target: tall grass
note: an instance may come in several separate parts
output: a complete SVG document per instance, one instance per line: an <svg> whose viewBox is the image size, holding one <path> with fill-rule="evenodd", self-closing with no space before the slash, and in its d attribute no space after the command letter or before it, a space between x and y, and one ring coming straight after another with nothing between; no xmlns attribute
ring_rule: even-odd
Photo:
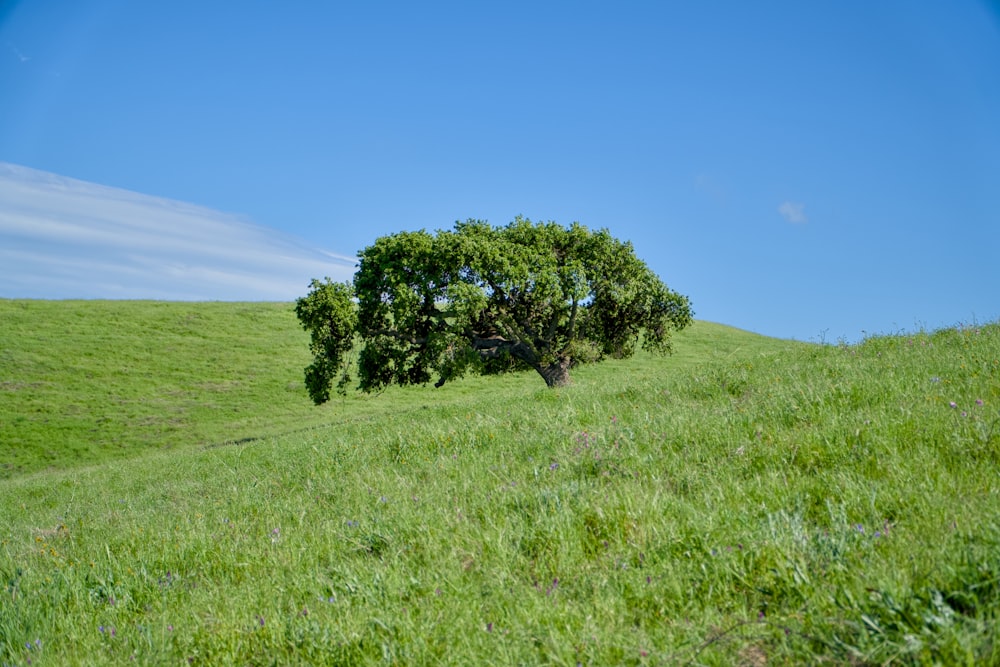
<svg viewBox="0 0 1000 667"><path fill-rule="evenodd" d="M439 390L388 391L377 397L338 398L333 412L313 409L302 382L302 370L311 360L307 334L301 330L289 303L198 303L122 301L45 301L0 299L0 479L46 469L59 470L126 458L150 450L238 443L328 424L333 420L372 418L387 412L399 413L431 403L438 405L459 401L485 386L478 381L450 384ZM767 340L718 325L699 323L679 337L685 342L670 364L677 366L768 344ZM489 380L489 390L534 390L538 381L523 375ZM660 372L661 366L642 356L627 372Z"/></svg>
<svg viewBox="0 0 1000 667"><path fill-rule="evenodd" d="M457 383L449 394L426 390L338 404L311 412L332 423L235 444L219 441L140 453L70 470L20 474L0 483L0 640L0 664L384 664L997 664L1000 660L996 627L1000 581L1000 326L994 324L869 339L856 346L821 346L772 341L701 323L690 335L690 351L716 335L720 349L691 358L639 359L578 369L573 387L552 392L530 376Z"/></svg>

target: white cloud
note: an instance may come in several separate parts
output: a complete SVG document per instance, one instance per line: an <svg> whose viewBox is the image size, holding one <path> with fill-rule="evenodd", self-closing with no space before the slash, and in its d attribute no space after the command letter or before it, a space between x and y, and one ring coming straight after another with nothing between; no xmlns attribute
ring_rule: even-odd
<svg viewBox="0 0 1000 667"><path fill-rule="evenodd" d="M9 48L14 54L21 63L31 60L31 57L24 54L11 42L8 41L7 44Z"/></svg>
<svg viewBox="0 0 1000 667"><path fill-rule="evenodd" d="M174 300L291 300L306 293L311 278L350 279L356 259L313 248L294 237L212 209L85 182L11 164L0 162L0 291L2 298L132 298Z"/></svg>
<svg viewBox="0 0 1000 667"><path fill-rule="evenodd" d="M808 219L804 212L804 204L786 201L779 205L778 212L789 222L795 224L800 224L808 222Z"/></svg>

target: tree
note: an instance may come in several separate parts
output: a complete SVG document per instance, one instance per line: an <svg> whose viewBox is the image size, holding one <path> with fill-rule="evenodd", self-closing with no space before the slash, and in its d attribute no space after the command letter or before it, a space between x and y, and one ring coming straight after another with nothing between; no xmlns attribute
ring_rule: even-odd
<svg viewBox="0 0 1000 667"><path fill-rule="evenodd" d="M575 222L569 228L553 223L538 223L519 217L503 228L480 221L457 222L452 231L399 233L379 238L361 253L353 284L313 280L310 293L296 301L296 315L310 335L314 361L306 370L306 385L315 404L328 401L334 381L342 392L350 382L353 350L360 345L357 363L360 389L370 393L391 384L425 384L437 375L436 387L467 372L494 373L530 367L539 373L550 388L569 384L571 368L577 364L631 356L640 342L644 349L669 354L671 333L690 324L693 315L688 298L669 289L635 254L632 244L614 239L607 230L593 231Z"/></svg>

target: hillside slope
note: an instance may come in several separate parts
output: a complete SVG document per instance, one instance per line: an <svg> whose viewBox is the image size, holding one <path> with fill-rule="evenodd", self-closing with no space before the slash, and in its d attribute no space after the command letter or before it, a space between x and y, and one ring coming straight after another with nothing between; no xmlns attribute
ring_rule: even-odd
<svg viewBox="0 0 1000 667"><path fill-rule="evenodd" d="M110 462L21 475L0 482L0 664L416 664L755 665L774 664L1000 664L1000 324L870 339L851 347L774 342L716 325L698 324L679 341L677 357L610 362L577 370L575 385L553 392L530 374L339 401L323 408L300 407L299 360L277 374L279 391L254 399L242 385L219 396L181 377L170 392L155 387L160 354L147 353L143 364L118 359L88 372L118 381L117 395L206 396L221 406L240 395L261 420L247 427L285 429L281 434L238 443L235 438L164 450L147 444ZM194 330L184 336L213 341L183 362L188 343L172 338L174 366L200 370L215 383L256 375L277 356L244 330L243 364L204 361L235 334ZM186 316L216 309L221 323L247 322L258 305L150 305L169 333ZM272 408L278 416L299 413L324 422L265 421ZM222 432L229 417L207 411L196 417ZM285 305L273 305L273 318L293 323ZM19 352L44 369L45 354ZM111 304L128 316L135 306Z"/></svg>
<svg viewBox="0 0 1000 667"><path fill-rule="evenodd" d="M431 387L389 391L376 397L356 395L317 409L311 404L302 384L302 369L309 361L308 338L297 323L290 303L0 300L0 478L46 469L64 469L134 456L144 451L239 442L337 422L457 400L486 386L491 393L536 391L539 380L530 373L501 378L466 379L436 390ZM690 364L734 354L756 354L779 350L788 343L700 321L676 337L676 354L669 358L638 357L624 362L610 362L608 369L636 375L665 373ZM581 383L594 376L591 368L576 372Z"/></svg>

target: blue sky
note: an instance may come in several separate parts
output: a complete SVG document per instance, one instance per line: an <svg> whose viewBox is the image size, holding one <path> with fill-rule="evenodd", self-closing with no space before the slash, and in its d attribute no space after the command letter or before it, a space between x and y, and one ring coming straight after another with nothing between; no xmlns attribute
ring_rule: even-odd
<svg viewBox="0 0 1000 667"><path fill-rule="evenodd" d="M248 248L245 260L228 278L252 272L268 242L302 250L301 273L323 252L349 257L381 235L408 229L449 227L456 219L481 218L502 225L517 216L607 228L624 240L673 288L691 297L698 317L774 336L827 341L1000 318L1000 5L982 0L855 2L364 2L201 2L139 3L122 0L6 2L0 12L0 156L11 184L0 196L0 296L62 297L143 295L140 262L122 291L113 272L92 283L34 279L72 251L106 267L122 258L134 230L90 193L86 217L65 201L60 213L46 212L57 175L115 200L126 196L155 210L166 200L192 207L219 226L149 218L173 235L199 229L198 247ZM178 283L184 271L149 273L152 298L276 298L264 290L232 294L203 278L197 296ZM22 215L29 207L37 219L119 230L118 246L56 242ZM175 258L163 249L157 265L208 266L214 259L177 242ZM33 189L39 199L12 215L9 192ZM306 291L308 279L286 272L278 280L302 285L287 298ZM329 272L345 270L336 256Z"/></svg>

